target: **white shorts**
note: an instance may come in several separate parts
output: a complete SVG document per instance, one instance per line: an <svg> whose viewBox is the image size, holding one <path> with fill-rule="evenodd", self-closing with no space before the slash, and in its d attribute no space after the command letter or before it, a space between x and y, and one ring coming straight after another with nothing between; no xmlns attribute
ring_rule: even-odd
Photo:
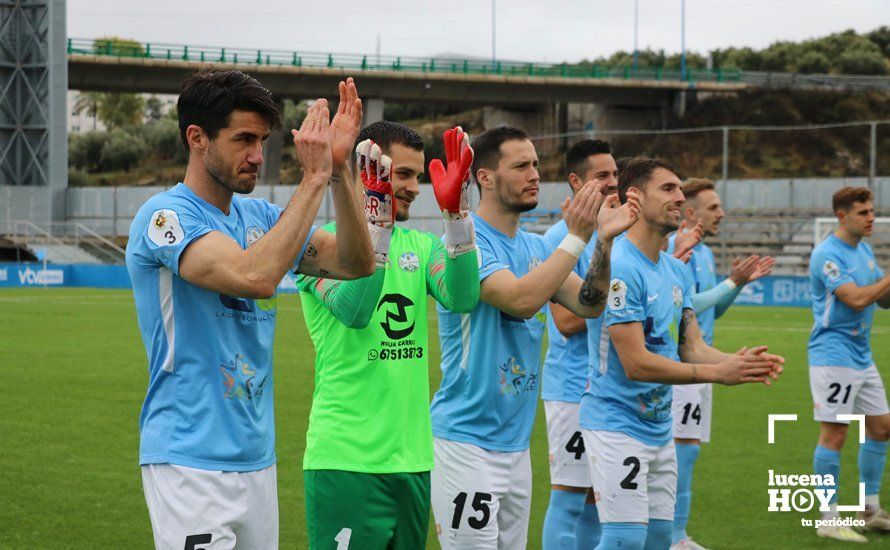
<svg viewBox="0 0 890 550"><path fill-rule="evenodd" d="M683 439L696 439L706 443L710 440L711 420L713 407L712 402L713 386L709 383L704 384L674 385L673 389L672 415L673 419L673 437Z"/></svg>
<svg viewBox="0 0 890 550"><path fill-rule="evenodd" d="M568 402L545 400L544 403L549 451L550 477L552 485L562 485L571 487L586 488L591 486L591 479L588 459L579 421L579 414L580 404Z"/></svg>
<svg viewBox="0 0 890 550"><path fill-rule="evenodd" d="M870 416L879 416L890 412L884 386L880 374L874 364L866 369L860 370L844 367L821 366L809 368L810 383L814 406L814 417L815 421L849 424L849 420L837 420L837 414L862 414Z"/></svg>
<svg viewBox="0 0 890 550"><path fill-rule="evenodd" d="M677 468L675 446L672 438L665 446L658 447L646 445L622 433L605 431L583 430L583 435L588 448L592 448L592 468L594 491L600 520L604 523L624 522L647 523L652 519L673 521L676 496Z"/></svg>
<svg viewBox="0 0 890 550"><path fill-rule="evenodd" d="M475 445L434 438L435 467L431 474L432 505L438 539L443 550L462 549L511 549L522 550L526 547L531 499L531 468L529 451L507 452L488 451Z"/></svg>
<svg viewBox="0 0 890 550"><path fill-rule="evenodd" d="M152 525L156 550L188 550L277 549L279 532L276 465L250 472L227 472L197 469L168 464L151 464L142 466L143 488Z"/></svg>

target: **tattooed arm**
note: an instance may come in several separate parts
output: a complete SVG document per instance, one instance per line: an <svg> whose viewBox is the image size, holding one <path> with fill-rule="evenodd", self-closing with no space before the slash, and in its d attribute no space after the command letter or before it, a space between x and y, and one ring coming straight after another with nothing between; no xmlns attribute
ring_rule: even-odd
<svg viewBox="0 0 890 550"><path fill-rule="evenodd" d="M602 314L608 292L610 272L610 255L612 244L611 240L604 240L596 236L596 241L590 264L583 280L574 273L569 276L557 292L553 300L579 316L587 318L597 317Z"/></svg>

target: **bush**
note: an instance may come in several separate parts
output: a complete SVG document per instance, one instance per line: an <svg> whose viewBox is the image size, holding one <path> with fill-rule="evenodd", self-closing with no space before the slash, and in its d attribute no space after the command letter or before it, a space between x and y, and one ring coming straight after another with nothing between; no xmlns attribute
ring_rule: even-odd
<svg viewBox="0 0 890 550"><path fill-rule="evenodd" d="M109 136L107 132L99 131L92 131L81 134L70 134L68 137L68 166L78 169L89 172L95 171L99 169L103 147Z"/></svg>
<svg viewBox="0 0 890 550"><path fill-rule="evenodd" d="M178 122L169 118L162 118L143 127L142 132L145 142L150 154L164 160L170 159L179 162L185 162L187 159L187 154L181 141Z"/></svg>
<svg viewBox="0 0 890 550"><path fill-rule="evenodd" d="M862 75L883 75L887 73L887 63L885 58L879 53L875 51L849 50L839 56L836 62L837 69L841 74Z"/></svg>
<svg viewBox="0 0 890 550"><path fill-rule="evenodd" d="M122 169L127 173L131 166L138 164L141 159L146 155L147 148L143 140L132 133L124 130L114 130L109 134L109 138L102 147L100 164L103 170L111 170Z"/></svg>
<svg viewBox="0 0 890 550"><path fill-rule="evenodd" d="M73 187L82 187L89 186L91 182L88 175L85 171L81 170L71 167L69 167L68 174L68 186Z"/></svg>
<svg viewBox="0 0 890 550"><path fill-rule="evenodd" d="M827 56L819 52L813 51L809 51L799 58L796 64L796 70L801 73L816 74L825 74L829 72L831 63Z"/></svg>

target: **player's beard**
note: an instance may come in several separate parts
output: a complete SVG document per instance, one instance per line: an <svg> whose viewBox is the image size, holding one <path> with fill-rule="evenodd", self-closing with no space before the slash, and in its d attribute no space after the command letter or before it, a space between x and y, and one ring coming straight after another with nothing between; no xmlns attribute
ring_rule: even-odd
<svg viewBox="0 0 890 550"><path fill-rule="evenodd" d="M251 193L254 189L256 184L256 179L251 177L243 179L239 178L239 172L236 167L227 164L224 157L220 155L216 146L211 142L205 161L205 168L212 179L222 186L234 193L247 194Z"/></svg>
<svg viewBox="0 0 890 550"><path fill-rule="evenodd" d="M518 193L513 193L511 188L506 182L502 183L499 179L495 179L495 191L499 201L504 211L512 213L523 213L534 209L538 206L538 201L537 197L524 201L522 199L522 192Z"/></svg>

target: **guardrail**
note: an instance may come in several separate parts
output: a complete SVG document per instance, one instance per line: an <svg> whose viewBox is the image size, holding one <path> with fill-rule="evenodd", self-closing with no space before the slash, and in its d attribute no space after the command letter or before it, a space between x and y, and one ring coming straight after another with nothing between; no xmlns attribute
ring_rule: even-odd
<svg viewBox="0 0 890 550"><path fill-rule="evenodd" d="M50 244L60 246L73 246L89 254L104 263L123 264L125 260L126 250L111 240L91 229L77 222L46 222L41 225L29 220L15 220L7 222L6 237L16 244L23 246L38 246L42 244Z"/></svg>
<svg viewBox="0 0 890 550"><path fill-rule="evenodd" d="M130 58L140 58L221 63L346 69L360 71L399 71L412 72L572 78L604 78L666 80L683 80L680 70L657 68L633 68L629 66L546 64L502 60L494 61L475 59L436 57L385 56L339 53L305 52L156 43L133 44L110 41L70 38L67 42L67 53ZM686 71L686 81L739 82L743 73L736 69L693 70Z"/></svg>

